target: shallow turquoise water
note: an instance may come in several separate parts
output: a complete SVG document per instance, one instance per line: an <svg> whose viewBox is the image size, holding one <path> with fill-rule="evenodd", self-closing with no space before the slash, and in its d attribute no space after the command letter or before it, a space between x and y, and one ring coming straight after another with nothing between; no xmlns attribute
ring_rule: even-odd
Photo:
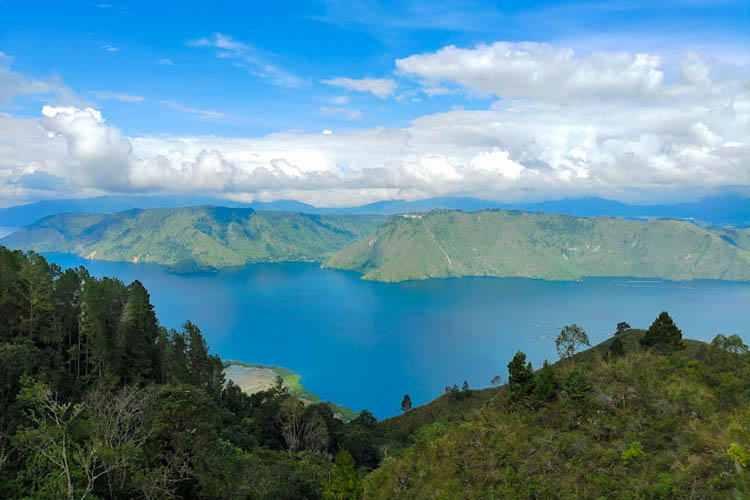
<svg viewBox="0 0 750 500"><path fill-rule="evenodd" d="M441 394L446 386L467 380L472 388L485 387L496 373L506 380L506 364L517 350L525 351L536 368L545 358L556 359L554 339L563 325L575 322L586 329L593 344L612 334L618 321L627 321L635 327L647 327L660 311L669 310L686 337L709 341L717 333L737 333L750 342L750 284L715 281L681 282L616 278L592 278L577 282L549 282L540 280L483 278L440 279L389 284L362 281L355 273L321 269L314 263L258 264L211 274L180 276L167 273L161 265L88 261L69 255L52 254L47 257L65 267L84 265L95 275L115 276L128 283L137 278L148 288L160 322L169 327L177 327L188 318L201 327L213 352L224 358L283 366L300 374L302 384L319 396L358 410L365 408L382 418L396 414L403 395L408 392L416 405L426 402Z"/></svg>

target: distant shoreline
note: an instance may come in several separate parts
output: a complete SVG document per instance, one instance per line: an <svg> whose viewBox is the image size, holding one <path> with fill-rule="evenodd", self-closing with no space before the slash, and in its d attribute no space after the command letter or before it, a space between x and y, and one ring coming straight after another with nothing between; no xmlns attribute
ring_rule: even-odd
<svg viewBox="0 0 750 500"><path fill-rule="evenodd" d="M275 385L277 377L281 378L290 395L298 397L309 404L318 403L326 403L331 407L335 415L342 421L347 422L357 417L358 413L344 406L328 401L324 401L317 395L309 392L300 382L301 376L285 368L277 366L250 363L234 360L223 360L224 372L227 380L231 380L245 392L251 394L269 389Z"/></svg>

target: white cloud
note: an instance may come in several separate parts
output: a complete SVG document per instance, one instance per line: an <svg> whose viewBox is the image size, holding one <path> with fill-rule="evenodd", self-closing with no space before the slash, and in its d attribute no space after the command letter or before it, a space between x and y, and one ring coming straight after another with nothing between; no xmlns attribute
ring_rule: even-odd
<svg viewBox="0 0 750 500"><path fill-rule="evenodd" d="M381 127L305 133L281 132L257 138L227 138L211 136L125 136L95 109L76 107L44 107L41 122L0 114L0 195L4 200L30 198L78 189L87 192L194 192L216 194L241 199L293 198L319 205L353 205L384 199L460 195L509 200L595 195L627 201L655 202L709 194L725 187L750 187L750 146L747 133L750 120L750 81L718 70L709 59L688 53L682 63L652 91L633 85L629 94L618 81L613 92L601 90L597 99L581 99L572 104L564 100L541 98L496 101L488 110L456 110L419 117L404 128ZM579 91L569 83L563 94ZM564 59L561 72L570 66Z"/></svg>
<svg viewBox="0 0 750 500"><path fill-rule="evenodd" d="M374 78L353 79L351 78L340 77L331 79L322 80L322 84L359 92L368 92L382 99L389 97L394 93L396 86L396 82L390 79Z"/></svg>
<svg viewBox="0 0 750 500"><path fill-rule="evenodd" d="M140 103L146 100L144 97L137 95L132 95L123 93L106 91L98 91L93 93L98 99L109 100L117 100L122 102L131 103Z"/></svg>
<svg viewBox="0 0 750 500"><path fill-rule="evenodd" d="M658 92L663 85L664 75L659 66L659 57L647 54L632 54L624 52L596 52L578 57L572 49L556 47L547 44L528 42L517 43L497 42L490 45L479 45L471 49L465 49L449 46L432 53L414 55L395 61L398 69L401 73L416 75L424 81L429 93L441 89L440 82L456 83L480 95L495 95L507 98L569 99L573 97L646 96Z"/></svg>
<svg viewBox="0 0 750 500"><path fill-rule="evenodd" d="M240 42L227 35L215 33L211 36L188 41L189 45L195 47L209 47L217 50L216 56L223 59L230 59L250 73L279 87L292 88L299 88L306 84L305 80L277 66L269 61L274 56L248 44Z"/></svg>
<svg viewBox="0 0 750 500"><path fill-rule="evenodd" d="M333 133L333 131L329 129L324 129L322 132L323 135L332 135Z"/></svg>
<svg viewBox="0 0 750 500"><path fill-rule="evenodd" d="M109 52L116 52L120 49L119 48L110 44L106 44L101 46L102 49Z"/></svg>
<svg viewBox="0 0 750 500"><path fill-rule="evenodd" d="M167 58L162 58L158 60L158 64L161 65L170 66L174 65L174 63L171 59Z"/></svg>

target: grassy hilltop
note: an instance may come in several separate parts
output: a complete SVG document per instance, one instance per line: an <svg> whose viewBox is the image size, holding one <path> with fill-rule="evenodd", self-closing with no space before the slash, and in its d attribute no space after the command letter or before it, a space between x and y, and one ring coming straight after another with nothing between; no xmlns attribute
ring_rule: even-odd
<svg viewBox="0 0 750 500"><path fill-rule="evenodd" d="M556 280L573 280L588 276L624 276L660 278L678 280L707 279L750 280L750 230L714 230L675 220L638 221L606 217L579 218L573 216L498 210L470 212L440 210L421 215L412 214L391 218L371 234L327 258L323 266L361 272L365 279L389 282L417 279L468 276L524 277Z"/></svg>
<svg viewBox="0 0 750 500"><path fill-rule="evenodd" d="M350 215L310 215L293 212L257 212L251 209L201 206L181 208L159 208L143 210L132 210L110 214L66 214L47 217L14 233L1 241L8 247L45 252L66 252L92 259L157 263L171 266L177 272L189 272L262 262L305 260L319 261L326 255L355 241L372 230L384 220L384 216Z"/></svg>
<svg viewBox="0 0 750 500"><path fill-rule="evenodd" d="M572 361L558 362L551 366L556 388L543 399L531 395L514 399L508 386L484 390L448 393L426 405L379 423L376 430L387 458L364 481L364 499L436 498L445 499L695 499L746 498L750 491L750 375L750 354L732 354L702 342L686 340L686 349L667 355L647 351L637 342L644 334L644 330L629 330L617 336L626 348L624 356L606 359L613 338L575 356ZM570 383L573 373L583 374L583 382ZM537 385L541 371L536 372Z"/></svg>

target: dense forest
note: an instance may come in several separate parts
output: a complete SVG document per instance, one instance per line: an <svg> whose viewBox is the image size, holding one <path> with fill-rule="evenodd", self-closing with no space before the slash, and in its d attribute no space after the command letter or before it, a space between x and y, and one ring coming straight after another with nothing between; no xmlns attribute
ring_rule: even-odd
<svg viewBox="0 0 750 500"><path fill-rule="evenodd" d="M508 362L508 383L495 376L490 389L472 390L465 384L446 387L446 393L429 404L413 408L407 394L402 401L403 415L379 422L366 410L348 424L336 419L327 404L304 404L281 385L249 396L224 378L222 360L211 354L198 326L186 320L180 332L159 325L147 291L138 280L128 285L116 279L92 277L84 268L62 270L39 255L0 248L0 496L4 498L214 498L218 499L543 498L693 499L750 498L750 353L738 335L717 335L711 344L687 340L666 312L658 316L647 330L633 329L622 321L611 339L591 348L585 331L574 325L564 327L556 343L561 360L534 369L520 351Z"/></svg>
<svg viewBox="0 0 750 500"><path fill-rule="evenodd" d="M371 435L376 419L366 411L346 425L335 418L327 404L307 404L288 394L283 385L249 396L224 380L221 359L210 354L199 327L187 321L180 332L159 326L147 291L138 280L128 285L116 279L92 277L84 268L62 270L39 255L0 248L0 496L4 498L239 498L279 499L335 497L335 491L360 488L359 474L376 466L379 459Z"/></svg>

